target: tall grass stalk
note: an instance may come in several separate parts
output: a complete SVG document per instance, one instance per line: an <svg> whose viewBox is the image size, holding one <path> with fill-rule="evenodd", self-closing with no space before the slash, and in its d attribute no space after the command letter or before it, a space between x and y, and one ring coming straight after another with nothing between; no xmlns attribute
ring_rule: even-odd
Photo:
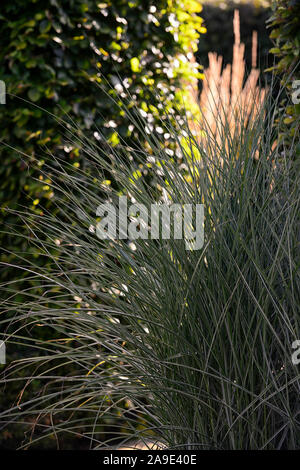
<svg viewBox="0 0 300 470"><path fill-rule="evenodd" d="M206 121L199 124L207 139L197 139L186 123L176 128L171 126L168 116L161 124L164 132L172 135L176 144L174 156L164 149L163 134L160 141L145 132L148 148L103 148L79 135L71 137L83 140L86 156L94 165L93 175L79 169L71 174L58 161L50 179L61 215L55 218L44 208L39 216L20 211L20 216L31 231L30 239L52 263L52 269L37 268L35 261L19 253L20 269L27 270L33 284L40 287L40 296L30 286L26 292L27 301L20 305L17 300L18 279L2 287L5 294L1 317L3 336L9 349L16 343L24 345L24 357L7 366L2 377L3 384L13 380L20 380L20 391L39 380L39 393L24 401L21 393L18 402L0 415L2 427L12 426L14 422L25 422L31 431L24 446L50 435L59 443L64 434L80 435L89 441L91 448L113 447L137 439L157 442L170 448L195 449L300 449L300 412L299 403L300 369L291 362L293 340L300 338L299 323L299 259L296 254L299 237L299 176L293 156L295 148L280 149L275 145L276 133L273 126L276 106L267 101L251 121L238 123L239 132L228 132L228 121L222 121L219 130L221 138L217 139ZM184 240L101 240L95 234L96 208L103 201L116 201L120 192L148 207L157 202L205 204L205 240L202 250L186 250ZM58 340L38 339L44 324L59 332ZM143 130L143 117L127 109L129 116Z"/></svg>

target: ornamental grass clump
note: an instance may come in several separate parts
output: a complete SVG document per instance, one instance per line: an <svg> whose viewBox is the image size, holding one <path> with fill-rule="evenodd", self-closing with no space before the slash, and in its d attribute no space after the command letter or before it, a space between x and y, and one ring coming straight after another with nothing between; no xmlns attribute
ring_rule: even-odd
<svg viewBox="0 0 300 470"><path fill-rule="evenodd" d="M75 133L70 138L81 139L94 172L90 174L79 168L70 174L58 161L51 168L51 185L59 212L55 217L44 208L38 215L19 211L19 216L30 230L29 244L37 245L49 262L38 267L28 254L17 253L20 269L30 273L32 284L24 293L26 301L18 303L18 279L1 286L5 293L1 316L2 336L9 350L17 343L23 346L24 356L7 365L2 376L3 385L14 380L20 383L20 399L0 415L2 428L12 429L14 423L21 422L28 427L27 438L20 447L33 445L49 435L59 446L64 435L79 436L95 449L119 446L137 440L174 449L299 449L300 435L299 395L300 369L292 360L293 342L299 338L299 260L297 253L299 238L299 172L293 159L294 146L279 150L275 143L277 136L273 125L277 105L267 99L252 120L240 124L241 132L228 136L228 122L220 122L219 130L224 139L216 139L206 120L200 124L207 139L197 139L186 123L173 127L167 115L161 124L161 138L146 133L150 154L141 146L103 147ZM132 240L128 237L101 239L96 235L100 220L96 213L100 204L112 204L117 210L120 196L126 197L128 204L138 203L149 209L154 204L204 204L204 241L200 249L187 248L185 239L163 238L141 238ZM164 136L167 132L175 141L174 154L164 147ZM57 331L57 339L40 338L44 327ZM38 391L23 401L23 391L38 383ZM128 115L138 127L144 117L127 109ZM140 213L127 217L141 229Z"/></svg>
<svg viewBox="0 0 300 470"><path fill-rule="evenodd" d="M225 136L223 131L225 124L227 127L227 134L231 137L236 133L240 134L248 121L253 120L260 110L264 101L266 90L259 86L259 81L260 71L257 67L257 32L253 30L252 39L252 67L246 80L245 78L246 68L244 56L245 52L245 46L240 40L240 20L238 10L235 9L233 23L234 37L233 58L232 64L228 64L222 69L223 58L212 51L208 54L209 60L209 67L205 70L203 85L200 97L200 108L209 127L211 132L219 142Z"/></svg>

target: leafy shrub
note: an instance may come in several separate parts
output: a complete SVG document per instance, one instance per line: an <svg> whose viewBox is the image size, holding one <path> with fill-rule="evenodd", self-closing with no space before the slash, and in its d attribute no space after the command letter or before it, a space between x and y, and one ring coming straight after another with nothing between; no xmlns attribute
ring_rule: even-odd
<svg viewBox="0 0 300 470"><path fill-rule="evenodd" d="M245 45L240 42L240 29L239 12L235 9L233 24L234 35L233 56L232 64L228 64L222 68L223 58L214 53L209 53L209 67L204 70L204 76L203 85L200 97L200 108L206 122L210 129L210 132L219 143L224 138L222 129L226 123L228 126L228 134L232 135L237 132L241 132L239 125L245 125L259 113L264 99L266 90L259 87L258 83L260 71L256 67L256 54L257 42L254 34L252 47L253 55L253 61L251 71L246 81L244 78L246 70L244 57ZM219 121L223 121L222 125Z"/></svg>
<svg viewBox="0 0 300 470"><path fill-rule="evenodd" d="M295 138L300 121L300 103L293 103L291 97L293 90L293 82L300 79L300 4L299 0L277 0L273 5L273 13L268 22L272 29L270 37L274 42L274 47L270 51L276 57L277 61L276 65L271 68L281 79L281 83L286 87L287 97L282 103L280 114L284 114L284 119L282 122L282 127L280 137L288 141ZM300 153L300 146L298 150L298 156ZM297 88L300 89L300 81Z"/></svg>
<svg viewBox="0 0 300 470"><path fill-rule="evenodd" d="M149 153L139 147L123 150L141 161L147 161L155 177L149 186L144 172L136 173L124 163L124 154L111 148L105 158L94 146L85 145L85 150L96 166L93 178L82 169L75 178L58 169L54 178L57 199L67 217L64 223L50 214L35 215L33 240L54 266L50 273L42 267L35 270L34 278L43 288L43 294L36 298L34 291L27 289L25 304L15 304L13 292L4 307L15 312L15 324L10 323L11 341L35 343L41 356L19 361L7 368L3 381L13 380L19 369L30 365L27 381L41 380L41 393L20 401L21 411L15 406L1 413L1 419L8 423L34 416L51 416L50 424L35 420L36 427L41 425L45 435L81 434L96 448L114 445L125 437L116 426L115 418L125 420L127 439L141 437L155 440L171 448L230 449L300 449L299 395L300 375L291 358L293 341L299 338L299 266L297 260L299 229L299 172L295 172L291 160L294 148L276 146L277 135L273 123L277 108L269 103L246 127L239 121L238 132L229 135L226 121L220 131L224 134L219 144L204 123L200 130L208 138L198 141L188 127L173 127L169 120L160 122L178 141L176 158L171 158L154 136L148 134ZM117 205L120 193L111 185L101 197L94 178L112 166L117 181L128 201L142 203L149 209L154 203L205 204L204 246L201 250L186 250L185 240L160 239L114 240L98 240L94 226L99 222L95 215L98 204L110 201ZM55 342L38 341L29 333L46 322L61 335ZM64 374L56 362L74 364L77 374ZM109 440L99 425L104 416L111 432ZM59 257L50 255L57 239L61 243ZM18 328L30 316L31 328L24 333ZM142 425L138 430L134 425L139 414L144 415ZM181 144L181 135L186 136L189 152ZM126 399L130 404L127 411L119 405ZM60 419L66 411L70 413L67 421ZM70 294L81 301L76 305ZM141 221L134 218L137 230Z"/></svg>

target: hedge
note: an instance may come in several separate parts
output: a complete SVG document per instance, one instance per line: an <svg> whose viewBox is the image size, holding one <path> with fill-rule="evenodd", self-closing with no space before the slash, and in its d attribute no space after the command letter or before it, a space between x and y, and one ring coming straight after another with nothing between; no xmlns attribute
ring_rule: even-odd
<svg viewBox="0 0 300 470"><path fill-rule="evenodd" d="M202 9L196 0L161 0L154 3L148 0L116 0L98 3L92 0L28 0L17 0L6 3L1 9L0 22L0 77L6 84L8 93L33 102L51 114L11 96L7 98L7 104L1 108L0 132L2 140L38 159L45 144L50 152L59 150L68 161L80 160L80 152L75 148L64 145L53 117L75 120L76 125L87 132L92 126L98 126L113 145L118 142L115 127L123 138L137 138L137 131L131 127L118 107L113 108L110 100L97 85L117 99L127 89L139 107L155 116L171 108L176 100L176 89L182 80L198 73L192 64L184 60L190 50L195 50L199 33L204 30L201 25L202 19L196 14ZM29 197L34 201L52 196L49 190L31 183L24 172L25 164L14 149L2 149L1 184L1 197L8 206L21 197ZM162 94L158 100L154 95L160 88Z"/></svg>
<svg viewBox="0 0 300 470"><path fill-rule="evenodd" d="M263 79L263 70L267 67L271 66L273 62L273 56L268 52L272 45L266 26L266 22L271 14L271 9L267 6L265 2L244 3L232 1L224 2L220 2L216 1L203 2L203 10L200 14L204 20L204 24L207 29L207 34L201 39L196 56L199 63L205 67L208 67L208 52L216 52L224 58L224 64L232 63L232 55L234 38L233 29L233 18L235 9L239 10L241 31L241 40L245 45L246 71L251 71L252 33L255 29L258 33L258 65L261 69L261 79Z"/></svg>
<svg viewBox="0 0 300 470"><path fill-rule="evenodd" d="M141 112L148 114L154 133L159 116L173 109L175 119L181 96L181 82L199 76L199 72L192 61L186 60L190 52L196 50L199 34L205 31L200 16L201 6L195 0L160 0L154 3L149 0L113 0L98 3L92 0L17 0L6 4L1 8L0 21L0 79L5 82L8 94L6 105L1 105L0 131L1 141L10 145L1 147L2 164L0 169L1 181L0 194L3 211L6 207L14 208L21 202L37 213L41 202L51 210L53 193L49 185L51 178L38 182L32 180L35 166L44 164L44 151L58 155L76 167L84 164L78 146L66 143L61 134L61 129L55 119L64 119L75 123L87 136L99 128L112 145L119 144L116 130L127 142L139 141L141 136L117 105L113 106L108 94L119 104L127 91ZM10 251L29 249L18 237L7 235L1 243ZM15 224L15 216L6 216L6 223ZM21 151L30 156L30 165L22 156Z"/></svg>

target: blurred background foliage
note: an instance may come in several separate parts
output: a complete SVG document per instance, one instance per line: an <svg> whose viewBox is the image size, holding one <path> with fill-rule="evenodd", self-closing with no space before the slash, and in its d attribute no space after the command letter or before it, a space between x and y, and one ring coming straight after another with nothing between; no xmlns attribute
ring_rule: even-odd
<svg viewBox="0 0 300 470"><path fill-rule="evenodd" d="M41 206L54 213L58 211L51 185L51 165L56 166L56 162L49 155L58 155L74 173L86 165L77 140L69 141L62 135L60 120L66 121L67 129L78 128L88 137L95 138L100 150L107 140L114 146L120 144L120 136L127 145L143 145L143 133L130 122L123 109L123 101L127 96L148 122L148 132L161 134L160 121L166 112L178 121L190 99L186 85L202 79L201 66L208 67L207 52L214 51L223 56L225 64L232 61L233 32L232 23L234 8L240 11L241 39L246 45L246 64L249 72L251 68L251 42L253 29L258 32L260 70L273 66L273 55L268 52L272 46L265 22L272 15L272 40L276 40L276 47L270 50L281 60L277 68L278 74L293 69L299 56L299 0L276 2L272 12L268 1L235 2L184 0L110 0L106 1L82 0L16 0L0 6L0 79L6 82L8 103L0 109L1 160L0 177L1 217L7 228L1 233L2 259L5 263L20 263L13 253L33 253L37 264L45 264L36 247L17 235L14 228L20 224L19 219L6 209L14 209L21 204L34 213L42 214ZM0 446L13 449L25 436L21 427L10 435L0 433ZM0 406L4 408L18 401L18 382L6 387ZM0 280L3 284L21 273L4 266L0 272ZM286 108L288 133L292 130L294 114L299 108ZM39 328L39 339L53 334L47 328ZM33 179L44 164L47 170L43 179ZM24 288L34 283L24 274ZM41 384L33 382L30 394L38 390ZM8 362L22 353L14 350ZM165 145L172 147L169 136L165 135ZM23 302L22 290L16 300ZM65 447L75 447L73 442L65 443ZM115 99L114 107L111 98Z"/></svg>

